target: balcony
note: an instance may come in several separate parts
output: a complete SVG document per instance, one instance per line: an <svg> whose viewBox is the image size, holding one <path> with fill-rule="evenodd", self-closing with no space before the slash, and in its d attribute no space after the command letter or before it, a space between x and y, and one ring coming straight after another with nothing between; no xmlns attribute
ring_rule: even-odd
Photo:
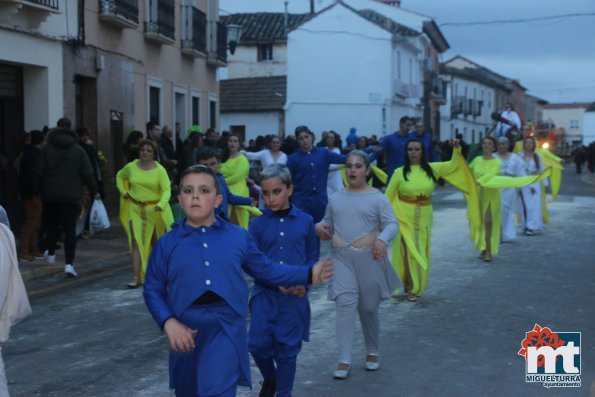
<svg viewBox="0 0 595 397"><path fill-rule="evenodd" d="M210 21L210 30L211 40L215 40L211 42L211 47L209 50L207 61L209 64L221 67L227 66L227 27L221 23L214 21Z"/></svg>
<svg viewBox="0 0 595 397"><path fill-rule="evenodd" d="M46 20L49 15L59 13L59 0L0 0L0 22L11 21L15 15L16 16L20 17L23 24L20 26L35 30Z"/></svg>
<svg viewBox="0 0 595 397"><path fill-rule="evenodd" d="M190 6L182 6L182 36L181 47L183 53L196 58L206 58L207 54L207 21L206 14L194 7Z"/></svg>
<svg viewBox="0 0 595 397"><path fill-rule="evenodd" d="M175 4L174 0L147 0L147 19L145 22L145 37L150 40L163 44L171 44L175 43Z"/></svg>
<svg viewBox="0 0 595 397"><path fill-rule="evenodd" d="M99 0L99 18L104 21L118 27L125 28L137 28L139 20L138 15L138 0Z"/></svg>

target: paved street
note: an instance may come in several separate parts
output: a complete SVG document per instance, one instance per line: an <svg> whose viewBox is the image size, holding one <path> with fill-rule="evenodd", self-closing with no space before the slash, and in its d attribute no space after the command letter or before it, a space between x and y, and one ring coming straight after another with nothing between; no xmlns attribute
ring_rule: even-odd
<svg viewBox="0 0 595 397"><path fill-rule="evenodd" d="M432 247L432 265L427 293L415 304L396 298L381 305L381 369L377 372L365 372L360 328L356 332L353 369L348 380L334 381L331 376L335 365L334 304L326 300L326 286L317 287L311 292L312 318L311 342L305 344L299 359L294 396L370 396L386 397L401 396L589 396L594 394L595 358L595 280L593 238L595 234L595 185L588 184L567 170L559 201L550 205L551 223L540 236L521 236L514 242L501 245L501 253L489 265L479 260L469 239L464 207L459 194L449 188L437 188ZM30 292L36 294L32 301L34 315L13 329L10 340L2 347L12 397L57 396L170 396L167 386L167 348L165 339L146 310L139 290L129 290L124 287L130 272L122 269L129 259L121 256L112 260L107 271L71 286L58 276L29 283ZM535 323L550 327L553 331L582 332L582 387L572 389L545 389L540 383L525 383L525 360L517 354L522 340ZM238 396L258 396L260 375L252 366L254 390L240 389Z"/></svg>

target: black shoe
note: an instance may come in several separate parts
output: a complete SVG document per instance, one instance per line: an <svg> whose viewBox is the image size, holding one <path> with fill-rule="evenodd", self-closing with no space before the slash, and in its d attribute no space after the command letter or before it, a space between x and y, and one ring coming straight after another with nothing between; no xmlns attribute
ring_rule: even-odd
<svg viewBox="0 0 595 397"><path fill-rule="evenodd" d="M262 382L262 386L259 395L259 397L274 397L276 390L276 381L271 381L266 379Z"/></svg>

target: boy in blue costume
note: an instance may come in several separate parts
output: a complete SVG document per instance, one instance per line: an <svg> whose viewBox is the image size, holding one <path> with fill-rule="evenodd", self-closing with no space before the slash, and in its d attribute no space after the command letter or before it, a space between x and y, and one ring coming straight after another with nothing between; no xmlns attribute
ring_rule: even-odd
<svg viewBox="0 0 595 397"><path fill-rule="evenodd" d="M250 386L250 380L246 322L248 290L243 271L272 285L296 285L326 281L333 274L329 260L321 261L312 267L275 264L259 251L248 232L217 217L214 210L222 201L215 173L207 166L195 165L185 170L181 176L179 200L186 217L172 225L172 230L158 241L151 255L146 276L144 294L146 305L159 326L164 329L170 343L169 375L171 388L175 390L176 396L208 396L229 397L236 395L237 384Z"/></svg>
<svg viewBox="0 0 595 397"><path fill-rule="evenodd" d="M216 215L224 219L228 220L228 205L241 205L250 206L254 204L252 199L249 197L238 196L233 194L230 190L222 174L219 173L220 157L219 152L212 147L204 146L197 151L196 158L197 164L206 165L216 174L222 197L222 201L215 211Z"/></svg>
<svg viewBox="0 0 595 397"><path fill-rule="evenodd" d="M284 286L271 285L265 281L256 278L250 305L251 317L249 335L249 349L264 379L259 397L279 397L290 397L295 377L297 356L301 349L302 341L309 341L310 311L306 285ZM249 231L257 246L261 250L275 263L299 262L304 266L312 266L319 258L313 220L310 215L291 205L289 199L293 191L291 175L287 167L274 163L263 170L260 178L263 197L267 207L261 216L253 219Z"/></svg>
<svg viewBox="0 0 595 397"><path fill-rule="evenodd" d="M287 164L292 176L294 185L293 204L313 217L314 222L319 222L323 218L328 200L327 193L327 181L330 164L344 164L346 156L334 153L325 148L318 148L313 146L314 139L313 134L307 126L297 126L295 132L295 136L299 149L289 156Z"/></svg>

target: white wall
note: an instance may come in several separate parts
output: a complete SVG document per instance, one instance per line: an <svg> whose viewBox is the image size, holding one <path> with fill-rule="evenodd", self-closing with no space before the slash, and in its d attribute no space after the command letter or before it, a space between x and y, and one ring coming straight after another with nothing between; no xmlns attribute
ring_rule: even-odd
<svg viewBox="0 0 595 397"><path fill-rule="evenodd" d="M0 29L0 62L11 62L23 68L24 103L25 129L41 129L44 125L53 126L63 114L63 71L62 44L58 41L54 41L12 31ZM21 51L24 47L28 51Z"/></svg>
<svg viewBox="0 0 595 397"><path fill-rule="evenodd" d="M585 130L585 106L576 106L578 107L567 109L551 109L543 108L543 121L547 121L551 119L557 128L563 128L567 134L566 141L578 140L582 138L584 134L588 130ZM571 122L574 120L578 122L578 128L571 128Z"/></svg>
<svg viewBox="0 0 595 397"><path fill-rule="evenodd" d="M221 130L230 130L230 126L234 125L245 126L246 130L246 142L251 139L256 139L257 136L262 135L267 135L271 134L280 135L280 117L279 112L262 112L252 113L221 113L220 118L220 122Z"/></svg>
<svg viewBox="0 0 595 397"><path fill-rule="evenodd" d="M582 140L582 145L589 145L590 143L595 141L595 111L584 112L584 124Z"/></svg>
<svg viewBox="0 0 595 397"><path fill-rule="evenodd" d="M292 132L298 124L306 124L314 131L332 128L344 134L352 127L356 127L360 131L371 130L378 135L381 122L373 115L379 113L386 102L390 107L392 91L391 34L365 20L350 10L339 4L317 16L289 34L288 41L288 80L285 131Z"/></svg>
<svg viewBox="0 0 595 397"><path fill-rule="evenodd" d="M228 65L225 72L221 73L228 79L255 77L284 76L287 74L287 47L284 43L273 46L273 60L269 61L258 61L258 46L238 46L234 55L228 54Z"/></svg>

